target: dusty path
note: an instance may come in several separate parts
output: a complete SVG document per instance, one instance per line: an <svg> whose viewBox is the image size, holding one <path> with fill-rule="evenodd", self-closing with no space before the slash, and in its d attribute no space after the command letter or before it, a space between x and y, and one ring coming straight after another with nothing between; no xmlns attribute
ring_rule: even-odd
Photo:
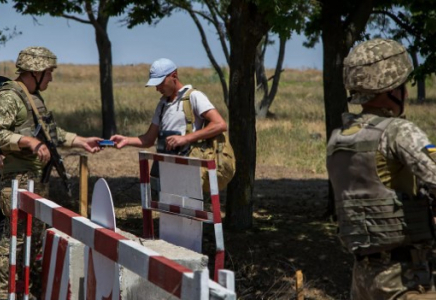
<svg viewBox="0 0 436 300"><path fill-rule="evenodd" d="M348 299L348 291L352 258L342 250L335 235L335 226L323 217L325 211L327 192L327 182L324 176L309 174L298 174L288 168L273 166L258 165L256 172L256 182L254 192L254 228L244 233L225 232L226 268L235 271L237 291L240 299L292 299L294 295L294 273L300 268L305 276L306 288L306 299ZM112 192L116 208L118 226L137 234L141 233L138 154L138 148L126 148L122 150L107 149L100 153L88 156L90 175L90 200L93 182L100 177L104 177L108 182ZM78 186L79 158L76 152L63 152L67 168L73 176L74 190L73 197L78 200ZM213 231L205 226L205 252L214 253ZM59 191L62 183L56 177L51 190L54 199L66 197L64 193ZM77 202L70 204L73 209L77 209ZM221 201L225 204L225 193Z"/></svg>

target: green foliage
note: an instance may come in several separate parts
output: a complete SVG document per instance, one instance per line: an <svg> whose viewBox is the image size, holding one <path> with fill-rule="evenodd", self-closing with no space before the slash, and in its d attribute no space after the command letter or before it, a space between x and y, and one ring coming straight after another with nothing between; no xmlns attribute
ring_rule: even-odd
<svg viewBox="0 0 436 300"><path fill-rule="evenodd" d="M258 5L261 12L265 13L267 19L271 26L271 31L278 34L283 37L289 39L293 31L300 33L304 26L305 22L305 18L307 18L311 7L311 2L303 0L271 0L267 1L263 0L253 0Z"/></svg>
<svg viewBox="0 0 436 300"><path fill-rule="evenodd" d="M128 28L132 28L137 25L145 23L150 24L154 21L157 22L162 18L166 16L170 16L173 9L166 1L152 0L124 0L122 1L113 1L116 3L110 8L110 10L119 14L122 12L127 11L127 16L125 19Z"/></svg>
<svg viewBox="0 0 436 300"><path fill-rule="evenodd" d="M106 17L123 15L128 9L131 9L128 14L129 19L133 15L140 17L143 22L151 23L153 19L162 17L165 13L165 12L162 8L164 1L152 0L125 0L109 1L87 0L55 0L13 0L15 9L23 14L38 15L42 15L47 14L60 17L66 14L95 14L97 18L102 14L106 14Z"/></svg>
<svg viewBox="0 0 436 300"><path fill-rule="evenodd" d="M391 1L391 5L383 7L375 11L376 15L372 18L372 28L377 29L384 33L384 36L397 40L407 40L409 45L408 49L411 54L419 53L424 58L424 62L420 66L416 68L413 74L414 79L418 80L423 78L427 75L435 72L436 68L436 8L433 1L422 0L412 1L399 0L395 1Z"/></svg>
<svg viewBox="0 0 436 300"><path fill-rule="evenodd" d="M82 7L87 1L82 0L70 1L63 1L41 0L14 0L13 2L15 3L14 8L19 12L24 14L37 15L41 15L48 14L52 16L61 16L65 13L83 13L83 9Z"/></svg>
<svg viewBox="0 0 436 300"><path fill-rule="evenodd" d="M308 39L304 44L307 47L314 47L317 42L318 44L322 31L322 7L328 6L329 8L334 7L334 10L338 12L340 16L340 22L343 32L338 32L338 34L342 34L346 31L351 29L347 27L357 19L356 15L361 8L361 4L365 2L362 0L356 1L340 0L336 1L320 0L312 0L311 3L311 12L308 16L308 19L306 23L304 28L304 32ZM384 5L383 1L374 1L374 5ZM365 38L363 34L360 38L361 39ZM331 22L338 22L335 20L331 20Z"/></svg>

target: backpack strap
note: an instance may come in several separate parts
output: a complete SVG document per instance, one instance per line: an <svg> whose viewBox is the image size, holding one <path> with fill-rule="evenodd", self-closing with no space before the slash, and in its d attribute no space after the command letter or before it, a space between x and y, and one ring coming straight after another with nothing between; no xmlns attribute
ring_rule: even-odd
<svg viewBox="0 0 436 300"><path fill-rule="evenodd" d="M195 117L190 100L190 96L193 91L196 89L192 88L191 88L184 94L180 101L182 101L183 105L183 109L185 114L186 122L186 133L184 134L188 134L193 132L193 125L195 121Z"/></svg>

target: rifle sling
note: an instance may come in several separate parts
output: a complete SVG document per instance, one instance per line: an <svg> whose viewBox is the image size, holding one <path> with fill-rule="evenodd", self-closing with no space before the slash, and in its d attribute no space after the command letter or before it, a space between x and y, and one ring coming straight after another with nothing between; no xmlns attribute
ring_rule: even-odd
<svg viewBox="0 0 436 300"><path fill-rule="evenodd" d="M41 115L39 113L38 109L37 109L32 97L31 96L29 93L27 88L22 82L16 81L21 87L25 93L35 115L37 119L39 125L40 125L46 139L51 142L52 141L44 122L42 119Z"/></svg>

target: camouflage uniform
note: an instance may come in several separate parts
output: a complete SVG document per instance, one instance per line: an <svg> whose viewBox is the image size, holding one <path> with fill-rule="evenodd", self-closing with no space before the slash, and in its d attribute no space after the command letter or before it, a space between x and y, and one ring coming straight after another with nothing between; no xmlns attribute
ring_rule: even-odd
<svg viewBox="0 0 436 300"><path fill-rule="evenodd" d="M431 255L434 239L434 221L430 211L431 199L420 196L418 183L432 190L436 190L436 147L430 143L425 133L411 122L400 118L392 118L392 112L387 109L366 106L361 114L343 114L343 127L333 132L328 145L327 168L334 192L339 226L339 237L348 250L355 255L351 292L351 300L390 299L413 300L436 299L432 274ZM376 39L359 44L344 61L344 86L352 92L351 103L364 104L370 101L378 95L401 87L412 70L412 65L404 47L391 40ZM399 105L403 105L399 99L391 99Z"/></svg>
<svg viewBox="0 0 436 300"><path fill-rule="evenodd" d="M17 178L20 188L27 188L27 180L32 179L35 183L35 192L43 197L48 197L48 184L41 183L44 164L40 162L37 156L28 149L19 149L18 142L22 136L31 136L34 128L33 115L27 101L19 87L13 82L5 82L0 89L0 149L5 156L0 185L1 190L0 205L2 212L6 217L0 239L0 299L6 299L8 291L9 240L10 236L9 224L10 208L11 180ZM18 72L32 71L39 72L51 67L56 67L56 57L48 49L41 47L29 47L20 52L17 63ZM41 239L44 225L34 219L32 237L33 263L35 259L35 254L41 250ZM67 132L58 127L52 126L56 132L58 144L71 146L76 134ZM43 101L38 92L32 95L35 103L39 103L38 110L42 116L49 114ZM23 241L23 232L22 224L19 224L17 250L19 252ZM34 275L31 279L35 286L40 286L37 281L41 276ZM20 268L22 255L17 252L17 267ZM34 265L31 269L37 272L40 266ZM32 126L21 126L27 122ZM41 291L32 291L37 295ZM4 89L12 84L12 88ZM21 274L18 268L17 275Z"/></svg>
<svg viewBox="0 0 436 300"><path fill-rule="evenodd" d="M402 249L399 256L396 251L392 258L390 250L377 252L375 256L373 253L358 254L360 249L349 249L357 255L353 271L353 278L351 291L353 300L379 299L404 299L397 297L408 290L425 291L433 288L430 260L432 241L432 228L428 226L429 239L418 244L411 244L411 250L397 245L395 249ZM419 178L424 179L429 186L436 187L436 164L428 151L423 151L430 143L426 135L415 124L403 119L393 118L381 137L377 151L380 155L377 160L377 173L380 181L389 188L397 189L401 185L403 192L411 197L417 193L417 187L414 181L410 182L401 182L405 179L399 176L401 166L409 166L414 174ZM347 113L343 115L343 133L353 128L362 128L373 119L385 114L383 110L375 110L370 113L356 115ZM338 208L339 234L346 229L341 230L341 223L345 224L341 217L342 211ZM410 251L415 251L420 258L413 262ZM402 162L396 167L386 167L390 164L395 165L398 160ZM336 172L329 170L332 176Z"/></svg>

